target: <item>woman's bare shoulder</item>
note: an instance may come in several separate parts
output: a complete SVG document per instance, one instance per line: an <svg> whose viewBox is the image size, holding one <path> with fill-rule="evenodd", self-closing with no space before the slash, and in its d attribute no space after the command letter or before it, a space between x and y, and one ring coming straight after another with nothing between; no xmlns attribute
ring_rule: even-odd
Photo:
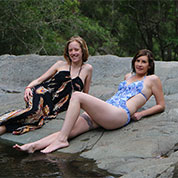
<svg viewBox="0 0 178 178"><path fill-rule="evenodd" d="M90 64L85 64L83 65L83 69L84 69L88 71L92 71L93 69L92 65Z"/></svg>
<svg viewBox="0 0 178 178"><path fill-rule="evenodd" d="M161 80L160 79L157 75L154 74L152 75L147 76L146 81L148 81L148 83L150 83L152 85L156 85L154 86L161 84Z"/></svg>
<svg viewBox="0 0 178 178"><path fill-rule="evenodd" d="M89 69L92 69L93 68L92 65L87 63L88 64L84 64L83 66Z"/></svg>
<svg viewBox="0 0 178 178"><path fill-rule="evenodd" d="M124 80L125 80L131 77L132 75L131 71L130 73L128 73L124 76Z"/></svg>
<svg viewBox="0 0 178 178"><path fill-rule="evenodd" d="M148 79L152 81L157 81L161 79L156 75L154 74L152 75L147 76Z"/></svg>
<svg viewBox="0 0 178 178"><path fill-rule="evenodd" d="M56 69L58 72L62 70L67 70L69 68L69 64L65 61L60 60L58 61L54 64Z"/></svg>
<svg viewBox="0 0 178 178"><path fill-rule="evenodd" d="M66 61L58 60L56 63L56 65L61 66L68 65Z"/></svg>

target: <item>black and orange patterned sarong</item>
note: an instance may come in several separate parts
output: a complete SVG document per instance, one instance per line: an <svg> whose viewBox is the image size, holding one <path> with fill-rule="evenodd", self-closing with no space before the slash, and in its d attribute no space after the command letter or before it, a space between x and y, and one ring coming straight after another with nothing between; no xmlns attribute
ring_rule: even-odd
<svg viewBox="0 0 178 178"><path fill-rule="evenodd" d="M27 104L25 109L22 109L10 112L11 113L3 114L0 118L0 126L5 125L7 132L11 132L16 135L19 135L30 131L33 130L41 128L44 124L46 119L54 119L60 112L65 111L67 110L71 96L73 90L78 91L82 91L83 89L83 83L78 74L77 78L71 79L70 75L70 71L60 71L51 79L37 86L32 89L33 93L33 95Z"/></svg>

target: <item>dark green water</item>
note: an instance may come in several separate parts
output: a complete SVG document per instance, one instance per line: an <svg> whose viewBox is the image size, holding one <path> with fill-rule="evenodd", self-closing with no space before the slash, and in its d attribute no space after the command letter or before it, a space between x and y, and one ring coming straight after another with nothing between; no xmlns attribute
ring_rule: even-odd
<svg viewBox="0 0 178 178"><path fill-rule="evenodd" d="M93 178L97 177L104 178L114 178L119 177L110 174L105 171L98 169L94 162L95 161L88 160L80 157L76 154L67 154L55 152L51 154L44 154L37 152L33 154L29 154L22 152L17 151L13 149L11 145L3 143L0 143L0 177L5 178L36 178L40 177L53 178L78 178L82 177L89 178Z"/></svg>

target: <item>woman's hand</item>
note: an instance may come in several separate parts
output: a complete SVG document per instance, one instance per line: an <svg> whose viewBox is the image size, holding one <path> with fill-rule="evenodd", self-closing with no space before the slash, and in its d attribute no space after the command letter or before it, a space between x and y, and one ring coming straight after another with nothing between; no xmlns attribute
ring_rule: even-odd
<svg viewBox="0 0 178 178"><path fill-rule="evenodd" d="M141 113L142 112L137 112L132 115L132 119L136 121L140 120L143 116Z"/></svg>
<svg viewBox="0 0 178 178"><path fill-rule="evenodd" d="M26 87L25 90L24 95L24 99L27 103L29 100L29 98L33 96L32 91L30 87Z"/></svg>

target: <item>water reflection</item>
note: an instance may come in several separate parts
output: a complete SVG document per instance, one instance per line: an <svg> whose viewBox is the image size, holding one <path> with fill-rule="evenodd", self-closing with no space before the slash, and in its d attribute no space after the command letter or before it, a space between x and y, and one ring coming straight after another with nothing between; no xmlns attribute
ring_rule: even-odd
<svg viewBox="0 0 178 178"><path fill-rule="evenodd" d="M5 178L6 177L11 178L9 177L18 178L24 177L33 178L43 177L54 178L77 178L81 177L90 178L96 177L105 178L113 178L119 177L110 174L105 171L98 169L94 162L94 161L86 159L80 157L76 154L68 154L60 153L56 152L51 154L43 154L39 152L37 152L33 154L28 154L23 152L19 152L13 149L12 148L11 146L4 144L0 143L0 176Z"/></svg>

